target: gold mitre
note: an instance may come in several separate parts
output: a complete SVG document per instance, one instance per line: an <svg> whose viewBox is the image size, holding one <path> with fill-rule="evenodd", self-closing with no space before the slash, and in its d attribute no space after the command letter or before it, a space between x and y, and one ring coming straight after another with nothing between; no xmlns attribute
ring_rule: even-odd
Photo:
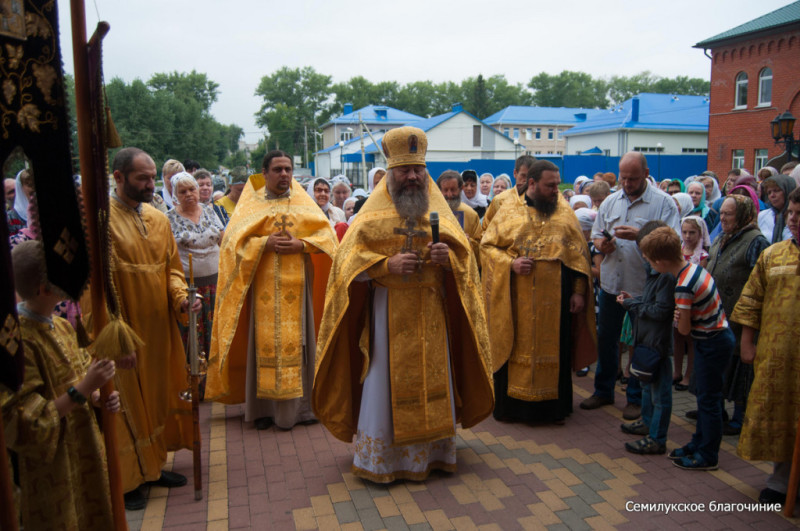
<svg viewBox="0 0 800 531"><path fill-rule="evenodd" d="M382 148L387 160L387 169L405 165L421 165L425 166L425 157L427 149L427 138L424 132L420 129L415 127L405 126L388 131L382 138Z"/></svg>

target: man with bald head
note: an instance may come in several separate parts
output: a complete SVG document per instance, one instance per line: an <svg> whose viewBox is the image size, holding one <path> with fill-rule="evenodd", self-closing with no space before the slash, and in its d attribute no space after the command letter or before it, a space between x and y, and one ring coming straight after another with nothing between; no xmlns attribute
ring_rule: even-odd
<svg viewBox="0 0 800 531"><path fill-rule="evenodd" d="M619 190L609 196L600 206L591 234L595 246L604 256L601 269L598 322L598 361L595 373L595 390L593 395L579 404L582 409L594 409L614 403L614 386L619 368L618 357L618 345L625 313L623 307L616 303L616 297L623 291L634 297L641 295L646 277L645 263L635 241L640 228L650 220L662 220L680 235L679 214L676 204L669 195L648 184L649 170L645 156L639 152L628 152L621 159L619 165ZM640 416L641 406L641 388L637 379L631 376L627 388L627 403L622 416L627 420L634 420Z"/></svg>
<svg viewBox="0 0 800 531"><path fill-rule="evenodd" d="M119 151L113 160L113 175L116 187L112 192L109 210L114 285L118 298L121 316L144 341L136 353L136 366L132 369L116 371L115 384L120 393L124 413L117 425L122 479L126 510L142 510L146 503L143 484L171 487L186 485L186 477L173 472L163 471L168 451L192 447L192 419L190 406L179 399L179 392L185 388L186 377L184 348L176 322L176 316L189 310L185 278L170 224L166 215L150 205L154 198L156 169L152 158L141 149L130 147ZM196 300L192 310L198 312L202 301Z"/></svg>

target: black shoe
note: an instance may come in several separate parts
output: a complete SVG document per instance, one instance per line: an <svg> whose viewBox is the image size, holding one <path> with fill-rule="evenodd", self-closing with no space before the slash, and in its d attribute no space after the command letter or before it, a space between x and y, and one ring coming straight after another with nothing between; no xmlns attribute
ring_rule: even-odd
<svg viewBox="0 0 800 531"><path fill-rule="evenodd" d="M735 425L731 422L723 424L723 435L739 435L742 429L741 425Z"/></svg>
<svg viewBox="0 0 800 531"><path fill-rule="evenodd" d="M786 493L781 493L772 489L766 488L760 492L758 499L759 503L766 504L774 504L778 503L785 506L786 498Z"/></svg>
<svg viewBox="0 0 800 531"><path fill-rule="evenodd" d="M262 417L254 421L254 425L257 430L264 430L268 429L274 425L274 420L270 417Z"/></svg>
<svg viewBox="0 0 800 531"><path fill-rule="evenodd" d="M590 368L586 367L577 371L576 372L576 376L581 377L585 377L588 373Z"/></svg>
<svg viewBox="0 0 800 531"><path fill-rule="evenodd" d="M686 417L687 418L693 420L697 420L698 411L696 410L689 410L691 411L687 411L685 415Z"/></svg>
<svg viewBox="0 0 800 531"><path fill-rule="evenodd" d="M666 453L666 447L664 443L659 443L650 437L648 436L643 439L631 442L626 442L625 445L626 450L632 453L643 455L661 455Z"/></svg>
<svg viewBox="0 0 800 531"><path fill-rule="evenodd" d="M676 391L688 391L689 387L688 385L687 385L679 382L674 384L674 387Z"/></svg>
<svg viewBox="0 0 800 531"><path fill-rule="evenodd" d="M147 503L147 499L141 490L138 488L124 494L124 501L125 509L130 511L134 511L143 510Z"/></svg>
<svg viewBox="0 0 800 531"><path fill-rule="evenodd" d="M155 486L159 486L169 488L180 487L187 484L187 478L180 474L174 472L162 471L159 479L155 481L147 482L148 485Z"/></svg>
<svg viewBox="0 0 800 531"><path fill-rule="evenodd" d="M620 426L622 432L629 434L645 436L649 434L649 428L641 419L634 422L629 423L625 423Z"/></svg>

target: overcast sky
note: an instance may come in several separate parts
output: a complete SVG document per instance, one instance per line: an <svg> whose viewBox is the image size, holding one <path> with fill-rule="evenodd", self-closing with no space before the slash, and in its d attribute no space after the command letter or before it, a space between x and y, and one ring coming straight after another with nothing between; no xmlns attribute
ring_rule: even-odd
<svg viewBox="0 0 800 531"><path fill-rule="evenodd" d="M292 68L310 66L340 82L360 74L373 82L395 80L401 83L423 80L459 82L469 76L503 74L511 83L526 83L539 72L584 71L596 76L629 75L648 70L660 76L710 77L710 62L694 44L790 3L786 0L672 0L667 2L571 0L550 1L462 0L453 3L437 0L411 0L400 2L357 0L324 1L298 0L86 0L87 32L90 36L99 20L110 22L111 30L104 42L104 67L107 82L114 78L148 80L153 73L198 70L219 84L219 98L211 111L221 123L235 123L244 128L249 143L263 136L252 117L262 102L253 94L262 76L267 75L285 65ZM62 49L66 71L73 73L69 1L59 1Z"/></svg>

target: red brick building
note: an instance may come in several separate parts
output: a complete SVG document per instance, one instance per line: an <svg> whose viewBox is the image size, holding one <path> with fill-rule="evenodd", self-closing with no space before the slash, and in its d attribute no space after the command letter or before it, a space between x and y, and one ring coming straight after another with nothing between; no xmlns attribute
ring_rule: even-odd
<svg viewBox="0 0 800 531"><path fill-rule="evenodd" d="M796 118L800 118L800 0L696 44L711 58L711 81L708 141L708 167L723 178L731 168L741 167L752 173L767 165L767 161L782 154L785 146L776 145L771 135L770 121L788 109ZM795 138L800 127L799 119L795 129Z"/></svg>

